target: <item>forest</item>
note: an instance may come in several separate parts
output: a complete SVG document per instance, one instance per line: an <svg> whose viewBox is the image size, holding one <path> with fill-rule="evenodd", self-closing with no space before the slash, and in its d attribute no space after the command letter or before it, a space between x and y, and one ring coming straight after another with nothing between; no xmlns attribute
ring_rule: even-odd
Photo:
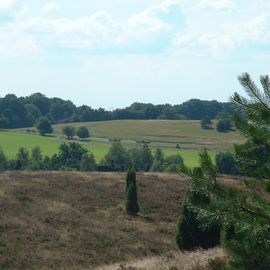
<svg viewBox="0 0 270 270"><path fill-rule="evenodd" d="M18 97L13 94L9 94L4 97L0 98L0 128L4 129L30 127L36 124L40 119L45 117L53 124L62 123L100 121L127 119L138 119L142 120L157 119L182 120L200 120L204 118L214 119L217 118L223 118L234 112L239 112L239 109L229 102L207 101L196 99L192 99L179 105L173 105L167 104L155 105L148 103L140 103L136 102L126 108L109 111L102 108L96 109L86 105L77 106L71 101L58 98L50 98L40 93L36 93L25 97Z"/></svg>

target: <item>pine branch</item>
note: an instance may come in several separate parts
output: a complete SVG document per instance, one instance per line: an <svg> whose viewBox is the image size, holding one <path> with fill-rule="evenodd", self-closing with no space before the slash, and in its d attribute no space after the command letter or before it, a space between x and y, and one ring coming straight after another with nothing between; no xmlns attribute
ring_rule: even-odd
<svg viewBox="0 0 270 270"><path fill-rule="evenodd" d="M243 211L253 216L263 218L267 220L268 220L269 224L270 222L270 217L268 215L256 212L249 209L243 206L241 207L242 211Z"/></svg>
<svg viewBox="0 0 270 270"><path fill-rule="evenodd" d="M270 98L270 79L268 75L264 75L266 76L261 76L260 79L265 95L269 98Z"/></svg>
<svg viewBox="0 0 270 270"><path fill-rule="evenodd" d="M253 82L248 73L245 73L238 77L238 79L239 81L246 91L249 96L254 100L256 100L260 102L269 112L270 110L270 109L266 102L264 97L261 94L261 92L254 82Z"/></svg>
<svg viewBox="0 0 270 270"><path fill-rule="evenodd" d="M250 109L255 111L255 108L251 106L252 104L245 98L241 96L237 93L233 93L235 94L231 97L231 101L237 104L238 105L245 107L246 109Z"/></svg>

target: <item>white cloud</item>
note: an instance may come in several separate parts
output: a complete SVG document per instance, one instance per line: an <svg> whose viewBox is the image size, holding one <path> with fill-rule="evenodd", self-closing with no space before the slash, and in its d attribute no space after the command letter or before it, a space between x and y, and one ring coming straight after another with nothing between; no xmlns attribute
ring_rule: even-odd
<svg viewBox="0 0 270 270"><path fill-rule="evenodd" d="M32 54L39 51L38 45L35 39L30 35L14 30L9 30L5 31L0 31L0 55L7 56L13 56L13 57Z"/></svg>
<svg viewBox="0 0 270 270"><path fill-rule="evenodd" d="M53 11L59 10L60 8L61 7L54 2L49 2L43 6L42 9L43 12L46 13Z"/></svg>
<svg viewBox="0 0 270 270"><path fill-rule="evenodd" d="M207 47L214 54L218 54L221 52L236 48L238 46L242 45L246 46L270 44L270 15L261 15L252 18L247 21L240 21L227 23L223 25L219 32L218 31L195 33L188 32L188 33L178 35L175 43L177 47L184 48L198 48Z"/></svg>
<svg viewBox="0 0 270 270"><path fill-rule="evenodd" d="M215 11L231 11L235 9L236 7L236 5L233 1L229 0L201 0L198 5L199 8L208 11L210 10Z"/></svg>
<svg viewBox="0 0 270 270"><path fill-rule="evenodd" d="M264 14L264 15L257 16L247 21L235 23L230 23L226 25L225 30L228 34L230 34L235 41L239 43L244 42L256 42L261 43L270 42L270 15L268 15Z"/></svg>
<svg viewBox="0 0 270 270"><path fill-rule="evenodd" d="M21 15L13 21L5 25L0 26L0 37L5 45L0 46L0 50L4 53L4 47L8 50L14 44L24 43L24 38L29 47L46 51L71 49L75 52L85 52L93 54L128 54L161 53L169 49L178 50L190 50L194 49L210 51L215 54L224 51L228 51L243 45L256 44L270 44L270 15L253 15L244 20L240 18L234 13L224 16L217 22L215 13L206 17L200 12L194 15L183 9L179 1L173 0L166 0L161 3L150 7L138 13L131 15L125 22L121 22L112 17L110 13L103 11L98 11L91 15L75 19L67 17L50 19L43 16L31 17L29 13ZM216 10L225 10L233 6L233 2L228 0L202 0L199 5L212 4ZM27 51L25 47L19 48L16 44L18 51ZM16 34L18 34L18 42L16 42ZM189 24L193 20L192 28ZM49 2L45 6L55 2ZM209 20L206 24L204 20Z"/></svg>
<svg viewBox="0 0 270 270"><path fill-rule="evenodd" d="M143 27L151 28L147 30L153 31L166 30L170 29L176 26L180 23L183 24L183 12L178 0L177 1L168 0L163 2L159 5L155 5L147 9L140 13L134 15L129 18L128 22L128 26L135 27L140 27L145 28Z"/></svg>
<svg viewBox="0 0 270 270"><path fill-rule="evenodd" d="M14 5L16 0L0 0L0 11L2 10L6 10L10 8Z"/></svg>
<svg viewBox="0 0 270 270"><path fill-rule="evenodd" d="M51 47L55 45L66 48L88 49L92 52L107 52L111 53L128 52L142 52L146 51L151 52L150 48L157 52L170 44L173 37L173 33L181 28L184 23L182 11L178 1L167 0L160 4L151 7L140 13L130 16L126 23L121 23L114 19L109 13L102 11L98 11L90 16L77 19L57 18L59 19L47 19L40 17L31 17L22 22L20 27L25 31L37 36L41 44L46 44Z"/></svg>
<svg viewBox="0 0 270 270"><path fill-rule="evenodd" d="M65 48L76 48L80 49L85 48L92 48L95 46L100 46L100 47L113 44L122 30L121 25L117 22L113 20L109 14L103 11L99 11L88 17L73 20L64 18L56 19L46 19L39 17L28 18L21 26L24 31L30 32L38 36L41 44L46 43L50 46L61 46Z"/></svg>

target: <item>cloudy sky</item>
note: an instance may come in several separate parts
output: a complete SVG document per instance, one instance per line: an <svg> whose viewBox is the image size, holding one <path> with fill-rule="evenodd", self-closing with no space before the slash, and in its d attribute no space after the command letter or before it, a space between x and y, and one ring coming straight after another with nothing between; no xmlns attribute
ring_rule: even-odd
<svg viewBox="0 0 270 270"><path fill-rule="evenodd" d="M132 0L4 0L0 0L0 96L11 93L26 95L39 91L49 96L57 96L74 101L77 105L86 104L96 107L114 108L127 106L134 101L177 104L191 98L226 100L235 91L241 91L236 77L243 72L249 71L255 79L261 74L269 74L270 50L270 0Z"/></svg>

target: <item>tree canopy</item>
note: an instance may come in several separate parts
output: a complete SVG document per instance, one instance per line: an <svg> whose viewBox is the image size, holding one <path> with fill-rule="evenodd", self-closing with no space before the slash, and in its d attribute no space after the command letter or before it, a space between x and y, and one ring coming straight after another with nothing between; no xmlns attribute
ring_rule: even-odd
<svg viewBox="0 0 270 270"><path fill-rule="evenodd" d="M51 125L49 120L48 119L44 117L44 118L39 119L39 121L37 123L36 127L38 131L41 135L50 134L53 132L53 129Z"/></svg>
<svg viewBox="0 0 270 270"><path fill-rule="evenodd" d="M200 120L205 117L213 119L220 115L227 116L236 110L235 106L231 103L224 103L216 101L207 101L196 99L192 99L182 104L176 105L165 104L155 105L148 103L140 103L136 102L126 108L109 111L102 108L94 109L87 105L77 106L73 104L71 100L65 100L55 97L49 98L39 92L26 97L18 97L14 94L10 94L0 98L0 128L19 128L32 126L36 125L41 117L46 117L52 124L61 123L79 122L100 121L123 119L183 119Z"/></svg>

